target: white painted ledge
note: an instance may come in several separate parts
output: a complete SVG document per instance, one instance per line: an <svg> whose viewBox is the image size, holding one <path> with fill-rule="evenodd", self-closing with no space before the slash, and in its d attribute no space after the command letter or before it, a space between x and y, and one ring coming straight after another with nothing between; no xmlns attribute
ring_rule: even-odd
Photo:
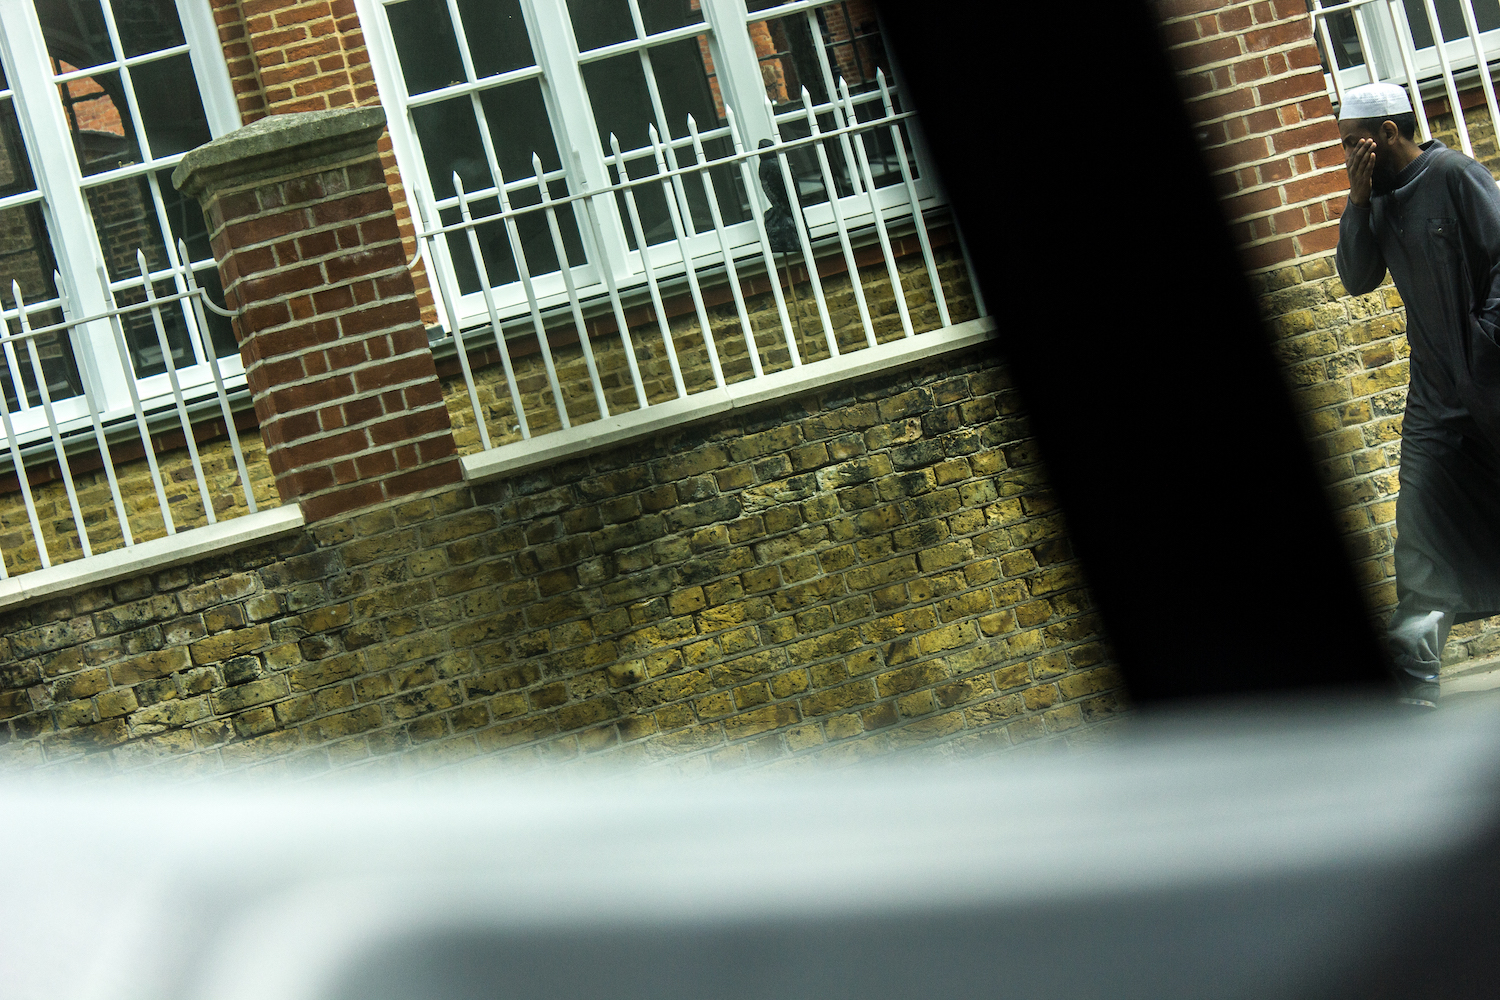
<svg viewBox="0 0 1500 1000"><path fill-rule="evenodd" d="M994 339L998 327L993 316L983 318L867 348L832 359L828 359L702 392L523 441L512 443L460 459L466 480L476 482L512 474L638 440L678 427L773 400L826 390L833 386L910 363L976 346Z"/></svg>
<svg viewBox="0 0 1500 1000"><path fill-rule="evenodd" d="M292 504L242 516L207 526L180 531L176 534L137 543L133 546L95 555L0 581L0 611L30 602L55 597L182 564L196 559L221 553L287 535L301 528L305 522L299 506Z"/></svg>

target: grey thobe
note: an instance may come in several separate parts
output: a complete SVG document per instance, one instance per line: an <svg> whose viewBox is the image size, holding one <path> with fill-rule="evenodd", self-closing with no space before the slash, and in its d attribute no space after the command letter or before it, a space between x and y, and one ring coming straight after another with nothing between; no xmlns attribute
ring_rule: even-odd
<svg viewBox="0 0 1500 1000"><path fill-rule="evenodd" d="M1347 291L1359 295L1377 288L1388 268L1406 306L1411 376L1403 423L1395 553L1398 596L1403 612L1445 611L1458 623L1500 613L1500 355L1500 194L1489 172L1473 160L1434 141L1422 145L1422 154L1399 174L1392 189L1374 192L1367 208L1348 203L1341 219L1336 264Z"/></svg>

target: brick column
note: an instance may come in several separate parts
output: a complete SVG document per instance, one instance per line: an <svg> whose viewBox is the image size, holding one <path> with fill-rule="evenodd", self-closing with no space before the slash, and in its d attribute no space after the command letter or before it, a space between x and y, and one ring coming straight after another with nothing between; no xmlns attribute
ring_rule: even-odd
<svg viewBox="0 0 1500 1000"><path fill-rule="evenodd" d="M1225 3L1220 0L1156 0L1164 41L1177 69L1188 115L1196 128L1246 267L1258 270L1334 249L1337 241L1337 219L1343 208L1347 186L1336 121L1328 98L1311 19L1304 0L1260 0Z"/></svg>
<svg viewBox="0 0 1500 1000"><path fill-rule="evenodd" d="M234 325L270 462L282 500L299 502L309 522L461 480L447 411L420 315L376 145L385 125L379 107L270 116L188 153L173 175L174 185L201 202L229 304L244 310Z"/></svg>

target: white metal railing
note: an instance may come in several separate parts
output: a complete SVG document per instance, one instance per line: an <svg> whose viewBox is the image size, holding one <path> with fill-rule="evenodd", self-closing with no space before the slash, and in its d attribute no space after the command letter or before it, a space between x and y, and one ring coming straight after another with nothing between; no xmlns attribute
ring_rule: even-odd
<svg viewBox="0 0 1500 1000"><path fill-rule="evenodd" d="M0 391L0 422L4 435L4 450L0 452L0 473L14 473L42 570L54 564L27 469L55 463L67 500L82 559L96 554L70 460L82 445L100 456L121 541L126 549L138 544L113 458L125 441L138 440L149 471L165 534L174 536L187 521L183 507L191 506L192 494L170 499L153 444L147 412L132 378L126 378L135 434L129 435L130 421L108 417L90 364L77 365L88 416L86 422L60 420L43 369L38 340L49 337L73 339L85 326L107 323L123 371L133 372L125 331L126 317L149 312L171 389L171 409L182 432L204 517L210 526L218 520L191 424L188 399L185 395L161 310L189 302L202 335L193 341L202 348L213 382L213 393L226 428L248 513L258 510L235 428L230 403L204 312L205 307L225 316L230 315L210 301L185 263L170 267L178 293L158 296L154 285L162 275L150 273L144 254L137 251L137 262L143 281L144 301L119 307L115 302L106 270L101 264L96 272L109 310L42 326L32 327L32 315L60 309L64 317L71 311L61 276L53 275L60 299L40 305L24 303L18 282L11 282L14 307L0 312L0 349L17 399L14 409ZM38 409L45 421L45 432L17 430L17 418L33 417ZM34 376L37 401L32 401L22 374L24 365ZM8 577L4 550L0 547L0 580ZM189 260L185 247L179 242L179 262Z"/></svg>
<svg viewBox="0 0 1500 1000"><path fill-rule="evenodd" d="M1452 0L1463 20L1464 36L1447 40L1434 0L1310 0L1316 33L1328 63L1325 75L1334 105L1341 106L1346 88L1370 82L1391 82L1406 86L1411 97L1422 142L1433 137L1422 98L1444 94L1454 118L1460 149L1472 157L1473 148L1461 101L1461 94L1481 89L1492 127L1500 128L1500 111L1493 84L1491 63L1500 59L1500 27L1481 30L1473 0ZM1411 18L1415 10L1434 43L1423 47L1415 40ZM1336 53L1343 51L1350 66L1341 67ZM1482 0L1494 9L1496 0Z"/></svg>
<svg viewBox="0 0 1500 1000"><path fill-rule="evenodd" d="M664 285L687 289L715 389L724 390L727 382L704 296L705 283L728 285L737 319L731 337L742 338L749 357L751 382L767 380L768 371L749 316L743 284L749 273L766 275L782 332L775 349L784 349L792 369L814 364L831 376L854 355L877 346L875 326L860 278L855 242L878 243L905 339L917 336L892 244L893 225L915 233L941 330L954 327L928 228L936 201L921 202L901 129L914 115L896 110L882 72L875 91L854 97L841 78L830 102L815 106L804 87L797 122L806 122L807 136L784 139L779 128L794 117L767 110L773 137L750 150L732 107L725 106L726 125L704 132L687 117L693 162L671 167L667 142L653 128L648 129L656 172L630 178L616 137L609 136L614 183L554 198L539 157L533 155L534 178L506 179L492 162L493 184L485 190L467 191L456 171L452 178L460 220L434 226L416 192L420 216L419 247L410 264L425 258L450 330L483 450L525 448L535 435L517 380L511 340L529 327L538 347L562 435L577 429L580 415L616 424L660 422L661 403L687 400L690 395L664 307ZM638 271L616 276L606 264L595 287L581 290L569 264L557 215L569 210L595 246L604 240L599 214L614 211L618 193L637 249ZM675 397L650 403L625 314L627 298L651 301ZM633 391L632 405L611 410L584 315L591 307L603 314L606 305L614 320ZM815 252L836 247L849 276L864 341L855 349L841 348L815 261ZM520 440L498 447L492 438L469 357L472 350L497 352L509 401ZM568 317L577 335L592 401L587 413L569 412L547 329L549 316ZM777 256L804 264L828 358L806 363L798 344L800 315L778 275ZM519 235L518 219L542 212L565 289L565 301L542 302L534 269ZM452 234L464 234L483 300L484 316L468 328L457 317L461 290L434 243ZM787 153L812 149L827 203L779 207L772 192L758 183L757 172L790 193L800 190ZM492 286L476 228L503 223L522 294L502 294ZM711 170L735 169L748 197L750 224L726 225ZM636 193L654 187L661 190L674 234L668 243L648 247ZM866 137L887 130L901 183L876 188ZM686 190L701 185L711 222L710 230L693 232ZM836 142L848 167L843 182L854 194L841 196L825 144ZM728 137L734 154L711 160L705 156L704 141ZM518 190L536 191L539 202L521 207L512 205L511 193ZM476 217L475 201L497 199L500 211ZM768 231L768 214L781 207L771 225L779 225L778 252ZM986 313L970 268L970 286L980 314ZM857 100L878 113L860 122ZM765 188L773 205L763 209L760 193ZM834 121L831 129L820 126L819 115ZM591 440L580 433L579 448Z"/></svg>

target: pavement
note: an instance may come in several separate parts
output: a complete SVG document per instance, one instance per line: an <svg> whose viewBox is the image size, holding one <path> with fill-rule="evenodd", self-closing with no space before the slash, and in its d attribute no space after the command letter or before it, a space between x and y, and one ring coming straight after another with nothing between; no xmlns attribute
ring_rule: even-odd
<svg viewBox="0 0 1500 1000"><path fill-rule="evenodd" d="M1452 673L1440 673L1440 700L1444 702L1469 702L1484 699L1500 699L1500 656L1487 659L1467 662Z"/></svg>

